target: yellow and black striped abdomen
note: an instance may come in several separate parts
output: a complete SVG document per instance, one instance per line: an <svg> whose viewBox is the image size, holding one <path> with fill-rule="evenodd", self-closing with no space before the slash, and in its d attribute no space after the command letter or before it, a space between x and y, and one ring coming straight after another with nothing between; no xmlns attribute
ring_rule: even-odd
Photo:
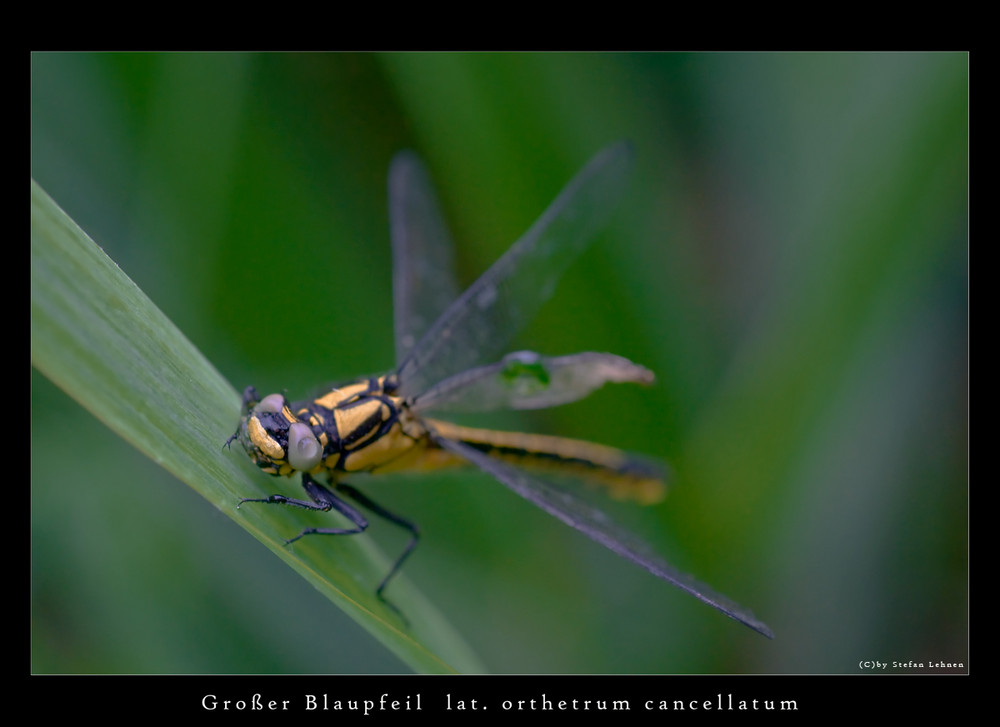
<svg viewBox="0 0 1000 727"><path fill-rule="evenodd" d="M651 504L661 501L666 494L665 471L658 463L643 459L619 449L587 441L546 435L472 428L441 421L426 419L427 423L442 437L460 441L491 456L528 469L570 474L604 487L613 498ZM448 454L452 461L442 457L440 466L463 463L456 456ZM426 456L435 456L431 451Z"/></svg>

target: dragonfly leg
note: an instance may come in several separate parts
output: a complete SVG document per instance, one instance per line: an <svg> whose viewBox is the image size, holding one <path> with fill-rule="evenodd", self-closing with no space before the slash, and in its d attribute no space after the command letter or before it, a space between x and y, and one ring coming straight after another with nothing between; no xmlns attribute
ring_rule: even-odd
<svg viewBox="0 0 1000 727"><path fill-rule="evenodd" d="M356 526L352 528L307 528L293 538L286 540L286 544L290 544L307 535L346 535L363 533L370 523L357 509L340 498L329 489L313 479L310 475L302 473L302 483L313 502L288 497L276 494L265 498L243 498L240 503L249 502L258 502L289 505L306 509L326 512L332 509L342 514ZM382 507L352 486L345 483L338 483L334 486L337 491L346 495L371 512L407 530L411 535L410 541L376 589L376 596L406 621L400 610L383 595L389 581L400 569L403 563L415 548L419 539L419 528L412 522Z"/></svg>
<svg viewBox="0 0 1000 727"><path fill-rule="evenodd" d="M324 535L346 535L363 533L367 528L369 523L363 515L355 508L335 495L332 491L315 480L310 475L302 473L302 484L313 502L286 497L282 495L274 495L261 499L244 498L241 502L262 502L272 504L283 504L311 510L327 512L333 509L340 513L354 524L354 528L307 528L291 539L286 540L286 544L290 544L307 535L319 534Z"/></svg>
<svg viewBox="0 0 1000 727"><path fill-rule="evenodd" d="M420 534L419 528L415 523L387 510L375 502L352 486L345 483L341 483L336 487L361 505L373 513L405 529L410 533L411 537L407 545L395 562L387 575L383 578L376 591L376 595L385 602L383 592L389 581L400 569L403 563L409 556L415 548L419 540Z"/></svg>
<svg viewBox="0 0 1000 727"><path fill-rule="evenodd" d="M353 522L358 528L346 530L322 530L322 534L353 534L361 532L366 528L368 524L364 517L354 508L337 497L328 489L313 479L307 474L303 473L302 478L303 487L311 497L312 502L284 496L279 494L271 495L265 498L242 498L237 507L247 502L257 502L269 504L281 504L324 512L335 509ZM293 542L306 534L311 534L312 530L305 530L287 543Z"/></svg>

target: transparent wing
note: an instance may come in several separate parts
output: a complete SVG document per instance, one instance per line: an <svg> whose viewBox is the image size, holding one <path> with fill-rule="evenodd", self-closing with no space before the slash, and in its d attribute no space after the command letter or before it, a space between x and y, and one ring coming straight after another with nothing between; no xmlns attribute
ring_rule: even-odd
<svg viewBox="0 0 1000 727"><path fill-rule="evenodd" d="M632 160L631 145L621 142L603 150L573 179L532 227L443 313L410 351L397 370L401 395L412 396L456 373L497 359L520 328L532 318L543 303L550 298L561 275L585 247L616 206L624 191Z"/></svg>
<svg viewBox="0 0 1000 727"><path fill-rule="evenodd" d="M655 378L651 371L618 355L590 352L560 357L546 357L529 350L507 354L500 362L467 370L447 378L416 398L411 406L414 411L459 412L480 412L504 409L533 409L546 408L573 402L585 397L605 384L631 382L650 385Z"/></svg>
<svg viewBox="0 0 1000 727"><path fill-rule="evenodd" d="M757 619L752 612L713 590L692 577L677 570L653 553L648 546L610 520L604 512L587 504L555 485L512 467L464 443L436 436L435 441L443 448L465 459L496 478L515 492L555 517L618 554L766 637L773 638L773 633L767 625Z"/></svg>
<svg viewBox="0 0 1000 727"><path fill-rule="evenodd" d="M388 181L389 210L393 257L394 321L397 365L402 363L409 351L431 325L458 296L453 270L453 251L452 242L426 169L415 153L406 150L397 154L390 166Z"/></svg>

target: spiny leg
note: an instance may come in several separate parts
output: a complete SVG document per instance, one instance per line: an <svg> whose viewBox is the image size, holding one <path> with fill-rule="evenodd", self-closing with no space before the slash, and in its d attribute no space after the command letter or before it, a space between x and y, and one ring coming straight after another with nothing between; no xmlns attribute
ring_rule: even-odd
<svg viewBox="0 0 1000 727"><path fill-rule="evenodd" d="M324 512L335 509L355 524L355 528L306 528L292 539L286 540L286 544L290 544L307 535L336 535L357 534L365 531L369 524L366 518L356 509L336 496L333 492L314 480L310 475L302 473L302 485L312 499L312 502L288 497L278 494L263 498L242 498L239 505L245 502L260 502L270 504L282 504ZM372 512L411 532L411 539L388 573L382 580L376 590L377 597L406 621L401 611L383 595L389 581L399 570L406 559L415 548L419 539L419 528L412 522L387 510L350 485L339 483L335 487Z"/></svg>
<svg viewBox="0 0 1000 727"><path fill-rule="evenodd" d="M359 511L339 498L331 491L313 479L310 475L302 473L302 485L312 499L312 502L288 497L278 494L272 495L265 498L242 498L238 507L247 502L259 502L269 504L282 504L311 510L327 512L333 508L354 523L356 527L347 529L337 528L309 528L305 529L293 538L286 540L286 544L290 544L307 535L314 534L339 535L362 533L368 526L368 522Z"/></svg>
<svg viewBox="0 0 1000 727"><path fill-rule="evenodd" d="M383 597L383 592L389 581L400 569L403 563L409 556L415 548L419 540L420 534L419 528L415 523L387 510L375 502L352 486L342 482L337 488L342 491L361 505L375 514L407 530L411 535L410 541L395 562L388 573L382 580L376 591L376 595L389 605L393 606Z"/></svg>

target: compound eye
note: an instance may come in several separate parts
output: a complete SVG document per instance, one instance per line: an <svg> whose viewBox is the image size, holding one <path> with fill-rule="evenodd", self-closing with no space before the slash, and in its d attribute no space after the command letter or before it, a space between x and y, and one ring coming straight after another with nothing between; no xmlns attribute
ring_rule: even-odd
<svg viewBox="0 0 1000 727"><path fill-rule="evenodd" d="M272 394L263 398L254 408L254 413L277 413L281 412L285 402L284 397L280 394Z"/></svg>
<svg viewBox="0 0 1000 727"><path fill-rule="evenodd" d="M295 422L288 429L288 449L287 456L289 464L297 470L307 472L313 469L320 461L322 457L322 448L308 425L301 422Z"/></svg>

